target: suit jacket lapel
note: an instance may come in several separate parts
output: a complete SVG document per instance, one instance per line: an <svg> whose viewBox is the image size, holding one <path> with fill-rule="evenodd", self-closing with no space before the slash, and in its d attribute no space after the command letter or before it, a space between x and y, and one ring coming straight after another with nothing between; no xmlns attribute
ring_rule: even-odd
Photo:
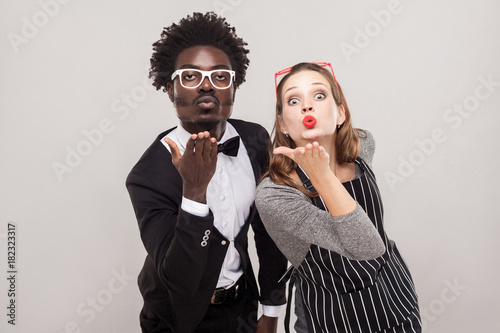
<svg viewBox="0 0 500 333"><path fill-rule="evenodd" d="M228 122L232 124L240 136L247 150L254 174L255 180L257 184L260 180L262 173L264 160L261 159L262 154L257 153L266 147L268 143L268 137L266 131L266 137L257 133L250 128L244 121L235 119L228 119Z"/></svg>

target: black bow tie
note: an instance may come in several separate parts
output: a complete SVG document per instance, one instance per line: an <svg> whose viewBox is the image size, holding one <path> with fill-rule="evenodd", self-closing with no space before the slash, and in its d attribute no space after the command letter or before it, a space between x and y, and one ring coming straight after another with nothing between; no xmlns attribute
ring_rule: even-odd
<svg viewBox="0 0 500 333"><path fill-rule="evenodd" d="M239 148L240 141L240 137L236 136L227 140L226 142L219 144L218 145L218 153L223 153L229 156L237 156Z"/></svg>

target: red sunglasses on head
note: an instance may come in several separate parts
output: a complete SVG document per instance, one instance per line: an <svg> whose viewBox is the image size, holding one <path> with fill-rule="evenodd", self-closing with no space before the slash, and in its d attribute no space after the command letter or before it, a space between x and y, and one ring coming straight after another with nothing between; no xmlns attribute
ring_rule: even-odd
<svg viewBox="0 0 500 333"><path fill-rule="evenodd" d="M313 63L321 67L327 67L327 65L331 69L335 84L338 90L340 90L339 89L331 63L323 62L315 62ZM291 71L291 69L295 66L291 66L291 67L286 68L275 73L275 85L276 97L277 95L277 78L279 75L283 75Z"/></svg>

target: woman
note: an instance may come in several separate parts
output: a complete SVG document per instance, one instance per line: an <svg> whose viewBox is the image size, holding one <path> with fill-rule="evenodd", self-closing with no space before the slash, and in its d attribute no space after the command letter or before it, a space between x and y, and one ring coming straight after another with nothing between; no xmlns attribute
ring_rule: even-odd
<svg viewBox="0 0 500 333"><path fill-rule="evenodd" d="M349 109L329 63L300 63L275 75L287 74L276 87L277 102L270 168L257 189L256 204L265 226L277 245L293 266L293 274L297 290L295 299L297 319L295 328L299 332L421 332L421 327L417 297L410 273L398 251L394 242L388 239L383 228L383 207L371 164L374 151L374 141L370 133L352 128Z"/></svg>

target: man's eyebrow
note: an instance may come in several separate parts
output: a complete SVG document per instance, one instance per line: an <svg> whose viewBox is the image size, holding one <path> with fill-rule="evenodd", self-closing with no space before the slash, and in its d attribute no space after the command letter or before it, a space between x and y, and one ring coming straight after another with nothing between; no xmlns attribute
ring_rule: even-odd
<svg viewBox="0 0 500 333"><path fill-rule="evenodd" d="M214 69L225 69L230 70L230 67L226 66L228 65L219 64L221 65L216 65L211 68Z"/></svg>
<svg viewBox="0 0 500 333"><path fill-rule="evenodd" d="M181 66L180 65L179 69L185 69L183 68L194 69L200 69L200 67L195 65L189 64L185 64Z"/></svg>
<svg viewBox="0 0 500 333"><path fill-rule="evenodd" d="M200 70L200 67L196 65L190 64L185 64L179 67L181 68L178 69L196 69ZM225 69L229 70L230 69L227 65L219 64L221 65L217 65L210 67L213 69Z"/></svg>

